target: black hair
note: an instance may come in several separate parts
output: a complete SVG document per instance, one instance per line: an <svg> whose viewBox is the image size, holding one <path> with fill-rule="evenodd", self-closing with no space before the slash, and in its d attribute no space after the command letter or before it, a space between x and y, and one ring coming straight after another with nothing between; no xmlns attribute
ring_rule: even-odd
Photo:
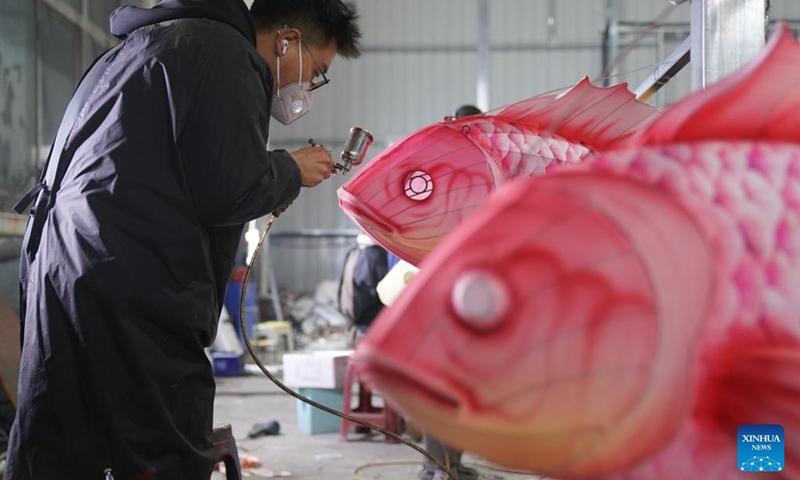
<svg viewBox="0 0 800 480"><path fill-rule="evenodd" d="M285 25L300 30L305 41L317 47L326 47L332 39L336 41L338 54L346 58L356 58L361 55L359 41L361 33L358 23L359 16L353 9L340 0L254 0L250 12L257 29L281 29Z"/></svg>
<svg viewBox="0 0 800 480"><path fill-rule="evenodd" d="M482 111L476 107L472 105L463 105L456 110L455 115L456 118L461 118L467 116L473 115L482 114Z"/></svg>

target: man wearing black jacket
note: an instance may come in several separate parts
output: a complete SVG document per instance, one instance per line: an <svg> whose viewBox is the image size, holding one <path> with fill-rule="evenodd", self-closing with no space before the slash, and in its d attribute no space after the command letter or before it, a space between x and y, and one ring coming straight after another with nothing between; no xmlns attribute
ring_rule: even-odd
<svg viewBox="0 0 800 480"><path fill-rule="evenodd" d="M21 281L23 288L23 344L17 419L11 433L5 480L101 479L109 467L116 480L151 479L209 479L215 461L211 442L214 378L203 348L212 343L243 223L287 206L299 193L302 186L313 187L331 175L332 159L326 148L310 147L293 152L265 150L270 116L287 125L309 111L312 91L328 83L327 70L336 55L352 58L359 56L357 17L339 0L256 0L249 12L242 0L166 0L153 9L122 7L111 16L111 30L123 43L93 67L99 72L86 98L69 105L78 115L65 117L63 148L54 148L50 161L58 164L57 182L44 189L35 205L23 254Z"/></svg>

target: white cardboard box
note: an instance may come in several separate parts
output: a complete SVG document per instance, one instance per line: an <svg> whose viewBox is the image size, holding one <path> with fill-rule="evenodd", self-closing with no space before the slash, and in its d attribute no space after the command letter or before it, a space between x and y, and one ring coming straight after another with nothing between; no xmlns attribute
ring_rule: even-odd
<svg viewBox="0 0 800 480"><path fill-rule="evenodd" d="M347 364L354 350L339 350L337 351L319 351L315 352L284 354L283 359L283 381L287 386L297 388L310 388L333 389L342 388Z"/></svg>

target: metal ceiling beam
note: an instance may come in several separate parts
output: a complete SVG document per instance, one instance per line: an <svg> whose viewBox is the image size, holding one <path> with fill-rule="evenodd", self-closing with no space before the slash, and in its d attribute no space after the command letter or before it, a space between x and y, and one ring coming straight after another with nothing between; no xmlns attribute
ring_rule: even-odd
<svg viewBox="0 0 800 480"><path fill-rule="evenodd" d="M768 0L693 0L691 4L692 72L692 85L695 90L702 89L736 71L759 54L765 45Z"/></svg>
<svg viewBox="0 0 800 480"><path fill-rule="evenodd" d="M489 110L490 106L490 100L489 75L491 56L491 45L489 19L490 11L489 0L478 0L477 53L477 71L476 94L476 106L483 111Z"/></svg>
<svg viewBox="0 0 800 480"><path fill-rule="evenodd" d="M616 67L610 71L608 70L610 65L617 60L620 50L620 32L619 28L620 20L620 5L619 0L606 0L606 28L603 37L603 85L608 87L611 83L611 78L617 74L617 69Z"/></svg>
<svg viewBox="0 0 800 480"><path fill-rule="evenodd" d="M362 54L427 53L443 54L450 53L468 53L472 54L476 52L475 44L457 45L427 45L366 45L361 48ZM507 43L490 45L488 50L492 53L550 51L573 50L598 50L602 47L595 42L561 42L553 44L548 42L525 42L523 43ZM652 43L643 44L641 45L653 47Z"/></svg>

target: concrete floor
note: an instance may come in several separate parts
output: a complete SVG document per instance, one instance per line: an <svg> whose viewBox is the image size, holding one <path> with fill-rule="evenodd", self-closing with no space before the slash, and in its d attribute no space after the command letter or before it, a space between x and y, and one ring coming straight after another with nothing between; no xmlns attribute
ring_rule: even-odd
<svg viewBox="0 0 800 480"><path fill-rule="evenodd" d="M298 430L296 411L296 400L280 390L263 375L249 375L241 377L218 377L217 396L215 402L215 424L230 423L240 451L255 455L260 461L263 468L276 472L285 471L292 473L289 478L300 480L346 480L355 478L353 472L359 466L373 462L408 461L408 465L379 466L362 470L359 474L361 478L369 480L415 480L421 455L405 445L384 443L381 434L359 442L354 434L351 441L342 441L337 434L306 435ZM253 424L277 419L281 426L281 435L247 439L247 434ZM478 468L483 472L492 475L500 475L507 480L536 480L534 476L499 472L484 468ZM482 460L465 454L466 463L474 465ZM252 475L245 478L257 479L270 478L262 475ZM215 473L212 480L224 480L223 475Z"/></svg>

